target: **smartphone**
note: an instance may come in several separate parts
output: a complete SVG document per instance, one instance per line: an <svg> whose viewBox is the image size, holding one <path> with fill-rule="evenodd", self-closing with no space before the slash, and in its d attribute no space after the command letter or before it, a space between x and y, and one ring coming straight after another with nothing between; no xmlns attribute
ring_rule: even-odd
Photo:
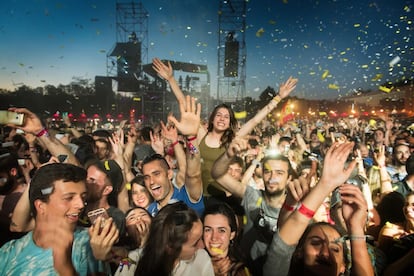
<svg viewBox="0 0 414 276"><path fill-rule="evenodd" d="M99 217L102 217L100 228L102 229L103 228L105 224L105 220L109 218L109 216L107 212L104 208L99 208L88 212L87 215L92 225L94 225L96 221Z"/></svg>
<svg viewBox="0 0 414 276"><path fill-rule="evenodd" d="M18 164L21 166L25 165L25 159L20 159L19 157L18 162Z"/></svg>
<svg viewBox="0 0 414 276"><path fill-rule="evenodd" d="M60 163L63 163L67 160L68 156L69 155L58 155L58 157L57 157Z"/></svg>
<svg viewBox="0 0 414 276"><path fill-rule="evenodd" d="M23 125L24 119L24 114L21 114L14 112L6 110L0 110L0 124L12 124L20 126Z"/></svg>

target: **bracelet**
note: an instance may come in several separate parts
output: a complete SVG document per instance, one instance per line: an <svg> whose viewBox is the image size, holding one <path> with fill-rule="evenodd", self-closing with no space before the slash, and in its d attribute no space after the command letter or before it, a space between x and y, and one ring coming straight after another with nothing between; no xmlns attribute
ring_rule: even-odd
<svg viewBox="0 0 414 276"><path fill-rule="evenodd" d="M298 212L310 219L312 219L315 214L315 211L311 210L305 206L305 205L301 203L298 209Z"/></svg>
<svg viewBox="0 0 414 276"><path fill-rule="evenodd" d="M40 137L44 136L49 137L49 134L47 129L45 128L44 127L41 131L34 135L39 138Z"/></svg>
<svg viewBox="0 0 414 276"><path fill-rule="evenodd" d="M294 211L297 207L297 205L288 205L285 201L282 206L282 208L288 211Z"/></svg>
<svg viewBox="0 0 414 276"><path fill-rule="evenodd" d="M178 140L174 142L170 145L171 148L175 148L173 147L179 143L179 141Z"/></svg>
<svg viewBox="0 0 414 276"><path fill-rule="evenodd" d="M364 240L364 242L367 238L367 235L359 236L353 235L349 235L348 237L347 235L347 239L352 241L359 240Z"/></svg>
<svg viewBox="0 0 414 276"><path fill-rule="evenodd" d="M282 99L278 93L276 96L274 96L272 100L276 102L277 103L279 103Z"/></svg>
<svg viewBox="0 0 414 276"><path fill-rule="evenodd" d="M187 137L187 141L190 142L196 139L197 139L197 135L196 135L192 137Z"/></svg>
<svg viewBox="0 0 414 276"><path fill-rule="evenodd" d="M194 154L198 153L198 151L196 147L190 142L187 142L187 149L189 150L190 154L194 155Z"/></svg>

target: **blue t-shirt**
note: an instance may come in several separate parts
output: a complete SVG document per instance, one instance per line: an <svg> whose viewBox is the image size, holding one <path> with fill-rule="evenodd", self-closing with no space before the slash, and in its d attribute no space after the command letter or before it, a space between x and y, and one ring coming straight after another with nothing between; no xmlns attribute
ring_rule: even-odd
<svg viewBox="0 0 414 276"><path fill-rule="evenodd" d="M188 193L184 184L180 189L174 186L174 189L173 194L170 200L169 199L169 203L173 203L178 201L182 201L183 202L190 208L196 211L199 216L200 217L201 217L203 213L205 208L203 195L201 195L198 201L199 202L193 203L190 199ZM150 214L154 217L158 212L159 211L158 207L158 203L155 201L149 205L148 210Z"/></svg>
<svg viewBox="0 0 414 276"><path fill-rule="evenodd" d="M30 232L19 239L10 241L0 248L0 275L57 275L53 263L53 254L52 249L44 249L37 246L33 241L32 232ZM104 263L95 259L92 252L89 242L90 241L87 229L77 228L74 233L74 241L72 247L72 262L78 275L89 275L98 272L105 272L107 276L110 275L110 271Z"/></svg>

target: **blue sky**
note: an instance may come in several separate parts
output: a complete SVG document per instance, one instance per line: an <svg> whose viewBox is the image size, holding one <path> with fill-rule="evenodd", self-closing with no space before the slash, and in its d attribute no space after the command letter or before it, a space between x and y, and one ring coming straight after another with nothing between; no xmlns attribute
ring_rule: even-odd
<svg viewBox="0 0 414 276"><path fill-rule="evenodd" d="M248 4L246 39L247 54L246 73L246 96L257 97L267 86L276 87L291 75L300 79L294 95L309 98L338 98L361 88L375 90L384 82L414 78L413 1L395 0L362 1L348 0L325 1L295 0L249 0ZM32 87L70 83L74 76L93 80L96 75L106 75L106 55L116 43L116 13L114 0L73 0L57 1L35 0L1 0L0 8L0 88L13 89L23 83ZM142 2L149 14L148 27L149 48L148 53L149 62L154 57L207 65L212 79L212 95L215 95L216 86L218 29L218 0L155 0ZM390 62L397 57L401 60L391 67Z"/></svg>

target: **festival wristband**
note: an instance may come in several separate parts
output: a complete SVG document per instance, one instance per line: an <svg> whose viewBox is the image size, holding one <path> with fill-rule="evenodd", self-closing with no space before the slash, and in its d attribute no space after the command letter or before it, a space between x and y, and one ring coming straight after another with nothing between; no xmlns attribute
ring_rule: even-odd
<svg viewBox="0 0 414 276"><path fill-rule="evenodd" d="M198 136L194 136L192 137L187 137L187 141L190 142L198 138L196 137Z"/></svg>
<svg viewBox="0 0 414 276"><path fill-rule="evenodd" d="M312 219L315 214L315 211L311 210L304 205L305 204L300 204L299 209L298 207L298 212L310 219Z"/></svg>
<svg viewBox="0 0 414 276"><path fill-rule="evenodd" d="M282 208L283 208L288 211L294 211L297 207L297 205L288 205L285 201L282 206Z"/></svg>
<svg viewBox="0 0 414 276"><path fill-rule="evenodd" d="M48 130L45 128L44 128L36 134L34 135L39 138L40 137L44 136L48 137L49 135Z"/></svg>

